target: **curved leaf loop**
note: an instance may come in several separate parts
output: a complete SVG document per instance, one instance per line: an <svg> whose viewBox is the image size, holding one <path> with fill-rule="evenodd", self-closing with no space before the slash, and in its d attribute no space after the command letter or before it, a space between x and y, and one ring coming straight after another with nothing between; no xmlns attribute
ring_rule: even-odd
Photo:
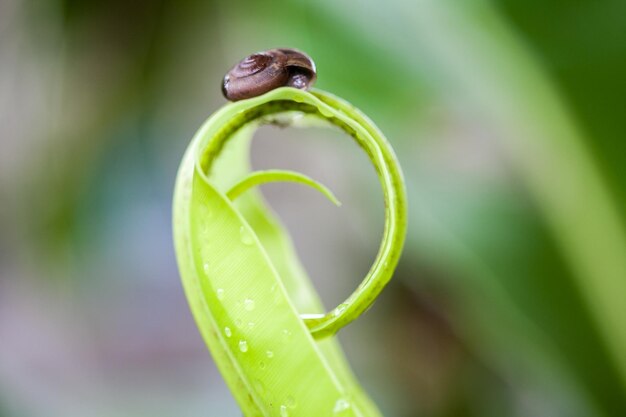
<svg viewBox="0 0 626 417"><path fill-rule="evenodd" d="M232 201L251 188L260 185L273 182L291 182L304 184L320 192L330 201L337 206L341 206L340 202L332 192L332 191L322 184L303 174L287 170L265 170L252 173L236 184L226 193L227 197Z"/></svg>
<svg viewBox="0 0 626 417"><path fill-rule="evenodd" d="M388 142L372 122L348 103L321 91L307 92L291 88L279 88L259 97L228 104L211 116L196 134L188 148L179 169L174 198L174 236L177 258L185 292L198 327L226 381L246 416L380 416L376 407L362 390L348 366L333 334L364 312L373 302L392 275L400 255L406 231L406 198L402 176L395 156ZM325 187L304 175L287 171L266 171L249 174L248 160L249 144L254 130L262 123L298 124L298 120L315 120L339 127L351 136L368 155L379 177L385 201L385 227L379 252L367 276L351 296L338 307L325 314L315 290L298 262L292 245L258 194L249 188L272 181L293 181L311 186L335 201L334 195Z"/></svg>

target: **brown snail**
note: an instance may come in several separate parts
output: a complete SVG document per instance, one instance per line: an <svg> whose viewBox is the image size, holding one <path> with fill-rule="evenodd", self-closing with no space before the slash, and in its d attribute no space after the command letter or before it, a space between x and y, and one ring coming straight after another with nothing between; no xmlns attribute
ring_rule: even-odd
<svg viewBox="0 0 626 417"><path fill-rule="evenodd" d="M302 52L294 49L279 48L255 53L247 57L234 66L225 76L222 82L222 91L225 98L231 101L236 101L258 96L277 88L287 86L305 90L309 89L316 79L316 72L315 65L312 59Z"/></svg>

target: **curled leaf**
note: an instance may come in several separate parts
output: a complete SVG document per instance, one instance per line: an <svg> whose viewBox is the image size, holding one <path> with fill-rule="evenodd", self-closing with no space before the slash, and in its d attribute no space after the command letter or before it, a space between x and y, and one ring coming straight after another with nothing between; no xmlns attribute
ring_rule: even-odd
<svg viewBox="0 0 626 417"><path fill-rule="evenodd" d="M291 182L304 184L320 192L335 205L340 206L342 205L332 192L332 191L322 184L303 174L286 170L267 170L263 171L257 171L252 173L236 184L228 191L227 196L230 200L234 200L249 189L259 185L274 182Z"/></svg>
<svg viewBox="0 0 626 417"><path fill-rule="evenodd" d="M193 139L181 163L174 198L174 234L177 258L185 291L198 326L222 374L246 416L380 416L379 411L359 386L347 364L333 334L368 308L391 277L401 251L406 231L406 200L403 180L394 154L385 138L368 119L350 105L326 93L280 88L259 97L226 105L208 119ZM340 306L325 314L318 296L298 261L290 241L257 192L248 189L256 185L273 181L295 181L311 186L336 203L334 195L322 185L303 175L287 171L267 171L249 174L248 157L250 140L255 129L262 123L291 123L303 115L339 127L352 136L370 158L379 176L385 200L385 227L379 252L370 271L356 291Z"/></svg>

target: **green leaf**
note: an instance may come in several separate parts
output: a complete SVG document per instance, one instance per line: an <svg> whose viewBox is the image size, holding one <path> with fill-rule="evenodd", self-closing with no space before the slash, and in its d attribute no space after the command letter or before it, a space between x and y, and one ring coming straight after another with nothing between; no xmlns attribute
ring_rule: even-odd
<svg viewBox="0 0 626 417"><path fill-rule="evenodd" d="M369 120L350 105L326 93L318 91L311 93L289 88L281 88L256 98L228 104L209 118L193 139L184 157L179 171L174 198L174 234L177 257L185 291L198 326L226 381L246 416L379 416L379 412L356 381L333 335L342 327L355 319L371 305L392 275L401 252L406 232L406 199L403 179L394 154L385 138ZM270 181L283 180L300 182L317 189L336 203L331 192L308 177L287 171L267 171L249 175L248 151L252 134L261 123L301 124L318 123L339 127L353 137L368 155L378 173L385 200L386 224L378 256L361 285L343 304L325 314L318 296L298 261L290 241L257 192L242 193L255 185Z"/></svg>
<svg viewBox="0 0 626 417"><path fill-rule="evenodd" d="M268 170L264 171L258 171L251 174L246 177L234 186L228 191L227 196L230 200L234 200L249 189L255 186L272 182L292 182L304 184L320 192L334 204L341 207L341 204L332 192L322 184L303 174L286 170Z"/></svg>

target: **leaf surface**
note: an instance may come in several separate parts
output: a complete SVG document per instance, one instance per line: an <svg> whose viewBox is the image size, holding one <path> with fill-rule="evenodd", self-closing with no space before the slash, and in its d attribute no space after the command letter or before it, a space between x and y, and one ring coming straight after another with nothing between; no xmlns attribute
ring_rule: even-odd
<svg viewBox="0 0 626 417"><path fill-rule="evenodd" d="M191 142L180 167L174 198L174 233L177 257L185 291L198 326L222 374L246 416L379 416L380 412L361 388L352 373L333 334L368 308L392 276L402 248L406 231L406 200L403 180L394 154L384 137L369 120L350 105L326 93L320 92L309 93L291 88L281 88L256 98L227 105L210 117ZM264 123L299 124L307 125L311 122L337 126L353 137L369 156L379 176L386 204L386 225L379 253L370 271L358 289L340 306L325 314L319 297L298 261L290 241L258 192L246 190L267 181L285 180L300 182L320 191L333 201L337 201L329 190L302 174L283 171L268 171L250 174L248 156L251 137L257 127Z"/></svg>

